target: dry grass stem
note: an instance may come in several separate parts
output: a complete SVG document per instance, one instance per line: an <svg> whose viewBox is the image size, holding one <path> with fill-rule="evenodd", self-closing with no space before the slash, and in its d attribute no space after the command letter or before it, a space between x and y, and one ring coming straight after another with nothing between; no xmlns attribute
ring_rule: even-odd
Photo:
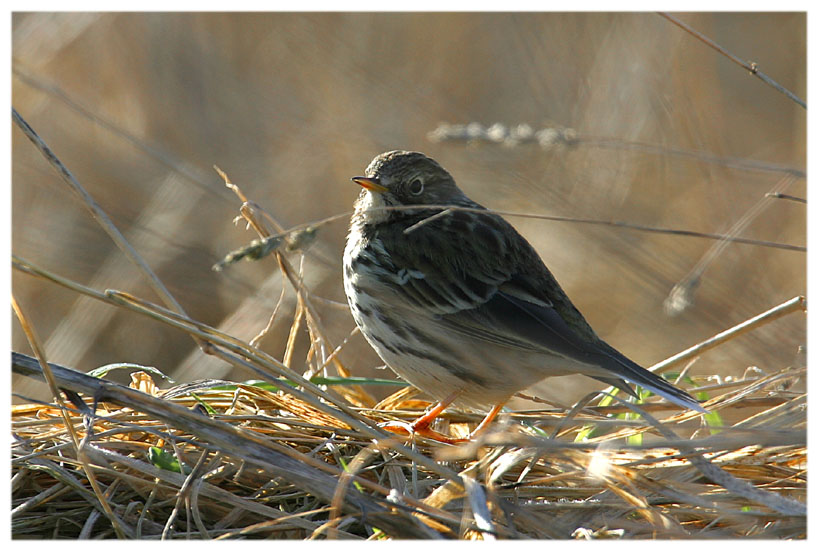
<svg viewBox="0 0 818 551"><path fill-rule="evenodd" d="M158 278L140 255L128 242L109 217L69 170L18 112L12 107L12 116L15 123L55 169L63 180L89 211L93 217L108 234L117 246L136 267L145 275L150 286L165 303L170 308L184 315L184 310Z"/></svg>

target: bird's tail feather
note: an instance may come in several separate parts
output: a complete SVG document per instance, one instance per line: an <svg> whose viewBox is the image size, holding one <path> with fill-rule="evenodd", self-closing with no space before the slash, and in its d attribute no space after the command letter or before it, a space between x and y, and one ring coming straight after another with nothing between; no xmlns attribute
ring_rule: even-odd
<svg viewBox="0 0 818 551"><path fill-rule="evenodd" d="M661 377L640 366L605 343L604 353L613 360L612 365L607 366L613 374L629 382L643 387L673 403L703 413L709 412L701 406L698 401L685 391L676 387ZM621 385L614 385L621 389ZM611 384L610 380L604 379Z"/></svg>

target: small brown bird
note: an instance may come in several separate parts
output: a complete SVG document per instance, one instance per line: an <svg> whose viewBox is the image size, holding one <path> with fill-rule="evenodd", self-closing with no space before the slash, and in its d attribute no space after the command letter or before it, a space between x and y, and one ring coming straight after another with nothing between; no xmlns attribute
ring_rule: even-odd
<svg viewBox="0 0 818 551"><path fill-rule="evenodd" d="M393 371L440 402L406 430L447 442L459 441L430 430L431 422L453 401L479 409L492 408L473 435L485 429L513 394L547 377L580 373L634 394L627 382L637 384L683 407L706 413L694 398L632 361L599 338L562 289L531 245L504 218L487 212L459 189L451 175L434 160L419 152L393 151L376 156L366 169L366 175L351 179L364 188L356 202L344 254L344 289L354 318L364 337Z"/></svg>

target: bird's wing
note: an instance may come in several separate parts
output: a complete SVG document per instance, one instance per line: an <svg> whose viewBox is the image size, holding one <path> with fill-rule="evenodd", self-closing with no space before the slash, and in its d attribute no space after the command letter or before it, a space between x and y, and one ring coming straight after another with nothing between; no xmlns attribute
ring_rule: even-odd
<svg viewBox="0 0 818 551"><path fill-rule="evenodd" d="M622 380L637 384L674 403L701 412L707 412L688 393L674 386L655 374L645 369L600 339L587 341L561 316L553 305L549 306L522 298L518 290L514 288L513 281L500 286L497 293L483 303L472 308L441 316L440 322L443 326L460 333L503 345L536 351L544 351L604 370L603 374L590 370L584 374L600 380L633 395L633 391L625 385Z"/></svg>
<svg viewBox="0 0 818 551"><path fill-rule="evenodd" d="M442 329L514 349L555 354L574 361L601 369L603 373L590 369L587 374L609 383L621 379L641 385L675 403L699 411L704 411L692 397L637 364L598 338L586 320L570 301L529 243L506 222L497 216L502 225L501 241L496 233L479 230L480 226L473 226L470 231L448 231L450 226L428 224L424 231L418 231L409 257L393 257L397 264L411 268L401 273L396 288L407 300L431 314ZM455 250L456 254L440 255L441 250ZM440 246L439 239L448 239L448 246Z"/></svg>
<svg viewBox="0 0 818 551"><path fill-rule="evenodd" d="M476 216L470 213L454 212L441 220L426 224L406 237L399 226L393 226L378 237L388 242L385 249L390 251L392 289L406 302L424 313L431 314L442 328L500 345L531 351L545 351L578 361L595 363L597 337L582 316L570 302L531 246L503 219L495 215ZM397 241L412 239L412 246L395 246Z"/></svg>
<svg viewBox="0 0 818 551"><path fill-rule="evenodd" d="M531 294L518 284L516 276L511 276L509 280L497 286L496 291L484 300L474 302L468 307L440 316L441 324L451 330L499 344L535 351L541 351L562 356L580 362L594 365L600 363L595 341L586 339L575 324L561 315L553 302L546 302L543 297Z"/></svg>

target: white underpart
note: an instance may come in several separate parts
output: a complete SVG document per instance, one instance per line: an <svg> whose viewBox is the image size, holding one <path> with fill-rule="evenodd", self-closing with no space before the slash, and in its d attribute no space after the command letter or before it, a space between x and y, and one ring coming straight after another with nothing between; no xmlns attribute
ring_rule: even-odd
<svg viewBox="0 0 818 551"><path fill-rule="evenodd" d="M363 222L370 224L377 224L385 220L389 216L389 211L383 208L386 204L383 199L382 194L366 190L363 195L356 202L356 211L362 213L363 217Z"/></svg>

